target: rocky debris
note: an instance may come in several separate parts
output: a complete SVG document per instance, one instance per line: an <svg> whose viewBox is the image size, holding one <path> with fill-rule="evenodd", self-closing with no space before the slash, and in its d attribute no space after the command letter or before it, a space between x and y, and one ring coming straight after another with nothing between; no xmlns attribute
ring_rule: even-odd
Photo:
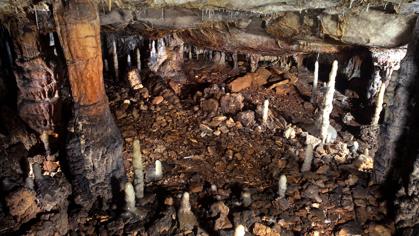
<svg viewBox="0 0 419 236"><path fill-rule="evenodd" d="M20 223L24 223L36 217L36 216L41 210L37 204L36 193L32 190L23 187L8 194L5 198L6 203L10 213L14 218L15 216L16 221Z"/></svg>
<svg viewBox="0 0 419 236"><path fill-rule="evenodd" d="M268 82L268 78L271 76L271 72L268 70L264 68L260 68L255 71L256 72L246 74L245 76L236 78L234 81L230 82L228 86L232 92L239 92L245 89L249 88L253 86L260 86L264 85Z"/></svg>
<svg viewBox="0 0 419 236"><path fill-rule="evenodd" d="M358 159L354 162L355 167L359 170L362 171L370 171L373 169L373 165L374 161L372 157L369 154L368 149L365 149L364 153L360 155L359 155Z"/></svg>
<svg viewBox="0 0 419 236"><path fill-rule="evenodd" d="M138 69L132 69L134 70L130 70L127 75L127 79L130 85L130 86L133 90L137 90L143 88L143 86L141 80L140 71L139 73Z"/></svg>
<svg viewBox="0 0 419 236"><path fill-rule="evenodd" d="M164 98L163 96L157 96L152 99L152 104L154 105L158 105L163 102Z"/></svg>
<svg viewBox="0 0 419 236"><path fill-rule="evenodd" d="M259 223L255 223L255 225L253 227L253 231L254 235L259 236L280 236L281 234L274 229L271 228Z"/></svg>
<svg viewBox="0 0 419 236"><path fill-rule="evenodd" d="M235 114L241 110L244 106L244 96L238 93L233 93L229 94L229 93L221 97L220 102L220 109L222 113L231 114Z"/></svg>
<svg viewBox="0 0 419 236"><path fill-rule="evenodd" d="M372 224L368 226L368 229L367 229L370 236L389 236L393 235L393 231L389 227L381 225L376 224Z"/></svg>
<svg viewBox="0 0 419 236"><path fill-rule="evenodd" d="M62 175L59 175L54 177L48 176L43 176L42 179L35 179L35 188L37 193L37 197L41 208L46 211L50 211L54 209L59 209L64 206L65 206L67 197L71 194L71 186L68 182Z"/></svg>
<svg viewBox="0 0 419 236"><path fill-rule="evenodd" d="M70 227L69 223L66 209L63 209L58 212L44 213L40 216L40 220L36 224L31 226L30 231L32 232L36 232L36 235L65 235L67 234Z"/></svg>
<svg viewBox="0 0 419 236"><path fill-rule="evenodd" d="M215 220L214 229L215 230L217 231L223 229L229 229L233 227L233 226L228 218L229 210L229 208L222 202L215 202L211 207L211 217L215 217L217 216L219 217Z"/></svg>
<svg viewBox="0 0 419 236"><path fill-rule="evenodd" d="M173 217L174 217L176 213L174 208L172 207L170 207L162 213L163 215L164 216L154 222L153 223L151 227L147 231L149 235L161 235L167 233L169 233L173 226Z"/></svg>
<svg viewBox="0 0 419 236"><path fill-rule="evenodd" d="M290 127L287 128L284 132L284 137L287 139L294 139L296 135L295 129L294 128L290 126Z"/></svg>
<svg viewBox="0 0 419 236"><path fill-rule="evenodd" d="M247 111L239 112L237 115L236 119L240 122L241 122L242 125L246 127L250 127L254 125L256 123L255 118L255 112L253 111L249 111L249 110Z"/></svg>
<svg viewBox="0 0 419 236"><path fill-rule="evenodd" d="M353 222L349 222L341 226L341 228L337 233L336 235L339 236L355 236L362 235L362 228L357 223Z"/></svg>
<svg viewBox="0 0 419 236"><path fill-rule="evenodd" d="M202 100L200 105L202 110L208 114L213 115L214 115L218 112L219 104L217 100L213 98L208 99Z"/></svg>

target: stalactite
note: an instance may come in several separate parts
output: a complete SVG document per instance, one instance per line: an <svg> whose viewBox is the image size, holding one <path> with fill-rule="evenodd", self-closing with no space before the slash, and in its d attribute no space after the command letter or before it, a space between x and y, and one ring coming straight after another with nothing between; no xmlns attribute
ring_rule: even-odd
<svg viewBox="0 0 419 236"><path fill-rule="evenodd" d="M103 80L103 69L98 8L96 3L88 0L70 0L65 5L60 1L54 1L54 17L59 37L67 64L68 76L70 82L72 97L74 102L72 119L69 123L69 131L66 148L66 160L71 178L75 202L83 206L83 210L88 211L96 200L108 201L112 196L112 186L116 186L118 192L121 188L116 185L112 185L110 181L123 182L125 177L122 159L122 138L111 114Z"/></svg>
<svg viewBox="0 0 419 236"><path fill-rule="evenodd" d="M115 75L114 75L116 80L120 79L119 78L119 66L117 50L117 45L115 39L113 39L112 42L112 51L113 61L114 71Z"/></svg>
<svg viewBox="0 0 419 236"><path fill-rule="evenodd" d="M138 71L141 71L141 53L139 48L137 46L136 50L136 54L137 66Z"/></svg>
<svg viewBox="0 0 419 236"><path fill-rule="evenodd" d="M131 68L132 62L131 61L131 57L130 53L128 53L127 58L127 65L128 69Z"/></svg>
<svg viewBox="0 0 419 236"><path fill-rule="evenodd" d="M260 57L260 55L255 54L251 54L250 57L250 66L251 72L255 72L258 68L259 61Z"/></svg>
<svg viewBox="0 0 419 236"><path fill-rule="evenodd" d="M238 56L237 52L235 52L232 54L233 64L233 69L238 69Z"/></svg>
<svg viewBox="0 0 419 236"><path fill-rule="evenodd" d="M315 102L317 90L318 82L319 65L319 63L317 59L315 63L314 75L313 84L311 100L312 103Z"/></svg>

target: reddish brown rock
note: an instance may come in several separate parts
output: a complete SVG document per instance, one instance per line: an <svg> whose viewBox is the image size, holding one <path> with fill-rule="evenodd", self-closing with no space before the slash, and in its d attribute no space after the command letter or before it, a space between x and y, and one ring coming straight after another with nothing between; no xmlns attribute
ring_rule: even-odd
<svg viewBox="0 0 419 236"><path fill-rule="evenodd" d="M258 223L256 223L253 228L253 233L257 236L280 236L280 233L273 229L262 224Z"/></svg>
<svg viewBox="0 0 419 236"><path fill-rule="evenodd" d="M248 88L252 86L259 86L263 85L267 83L267 79L271 76L271 72L268 70L264 68L260 68L255 72L246 74L245 76L237 78L229 84L229 88L230 88L232 92L238 92Z"/></svg>
<svg viewBox="0 0 419 236"><path fill-rule="evenodd" d="M158 105L162 102L163 102L164 99L163 96L157 96L153 98L152 103L154 105Z"/></svg>

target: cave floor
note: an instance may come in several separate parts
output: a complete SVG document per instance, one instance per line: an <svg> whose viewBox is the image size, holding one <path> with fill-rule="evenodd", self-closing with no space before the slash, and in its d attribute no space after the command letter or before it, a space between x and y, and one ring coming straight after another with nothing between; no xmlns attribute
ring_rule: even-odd
<svg viewBox="0 0 419 236"><path fill-rule="evenodd" d="M315 147L311 171L301 173L300 169L304 160L307 134L317 115L317 108L310 103L311 78L309 74L300 73L298 81L275 91L264 87L252 87L238 93L244 97L242 111L255 111L255 118L223 112L223 105L205 101L227 96L221 86L202 84L189 86L188 92L178 96L162 79L155 79L151 83L144 82L145 88L135 91L108 83L107 90L111 106L125 142L124 161L130 181L133 177L132 166L132 143L134 139L139 139L146 168L146 198L138 204L142 216L124 218L116 222L110 219L104 221L106 232L138 231L140 235L180 235L176 215L182 192L190 192L192 209L199 221L198 230L192 231L193 235L231 235L235 225L242 224L254 235L350 235L357 234L384 235L394 230L393 222L388 218L387 207L377 186L373 184L371 178L372 158L363 154L364 142L348 131L352 129L341 121L348 108L337 101L332 116L332 123L338 131L338 138L334 143ZM262 124L260 109L265 98L270 100L270 112L267 124ZM164 174L162 179L151 179L155 159L163 163ZM284 198L278 198L278 180L281 175L287 176L287 190ZM243 193L251 195L251 203L244 201ZM361 148L353 150L353 141L358 141Z"/></svg>

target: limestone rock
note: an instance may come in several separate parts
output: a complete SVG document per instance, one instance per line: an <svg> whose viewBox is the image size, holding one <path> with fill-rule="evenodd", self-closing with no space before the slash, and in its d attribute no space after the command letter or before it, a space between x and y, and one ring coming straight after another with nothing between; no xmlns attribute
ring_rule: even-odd
<svg viewBox="0 0 419 236"><path fill-rule="evenodd" d="M342 15L338 17L334 15L322 15L320 19L323 32L334 39L345 43L376 47L395 47L403 45L407 43L410 37L415 18L413 15L403 15L387 14L383 12L372 10L367 11L362 11L358 13L353 13Z"/></svg>

